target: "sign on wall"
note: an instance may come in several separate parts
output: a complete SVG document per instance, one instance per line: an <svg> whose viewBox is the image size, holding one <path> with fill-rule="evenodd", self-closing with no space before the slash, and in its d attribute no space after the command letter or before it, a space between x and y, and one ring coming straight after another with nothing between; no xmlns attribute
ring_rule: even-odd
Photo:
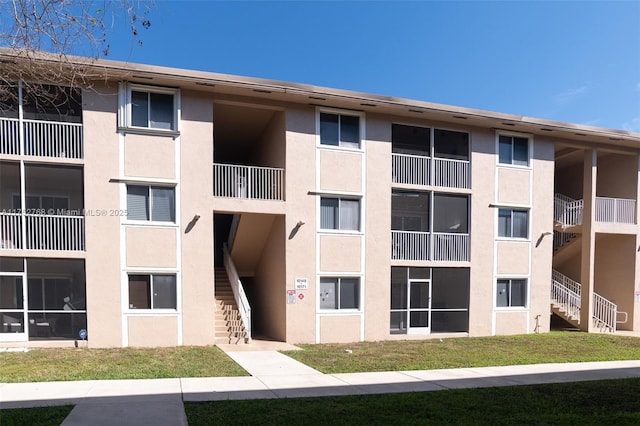
<svg viewBox="0 0 640 426"><path fill-rule="evenodd" d="M307 290L308 288L308 278L295 278L295 283L294 288L297 290Z"/></svg>

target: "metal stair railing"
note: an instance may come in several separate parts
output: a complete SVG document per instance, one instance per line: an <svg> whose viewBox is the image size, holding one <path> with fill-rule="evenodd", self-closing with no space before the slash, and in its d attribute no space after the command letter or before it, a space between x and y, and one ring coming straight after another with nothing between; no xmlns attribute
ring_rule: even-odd
<svg viewBox="0 0 640 426"><path fill-rule="evenodd" d="M554 304L565 310L567 317L571 317L575 318L579 321L580 317L581 299L581 284L553 269L552 277L551 299ZM594 300L592 319L594 325L602 331L607 331L616 332L616 324L626 322L628 316L626 312L618 312L616 304L594 292L593 294ZM625 321L617 321L618 315L625 315Z"/></svg>
<svg viewBox="0 0 640 426"><path fill-rule="evenodd" d="M240 316L244 326L245 332L245 336L238 336L238 330L231 330L235 333L238 340L243 337L245 337L249 343L251 340L251 308L249 304L248 299L244 290L240 279L226 244L223 245L224 264Z"/></svg>
<svg viewBox="0 0 640 426"><path fill-rule="evenodd" d="M584 203L583 200L574 200L562 194L556 193L554 197L554 221L560 223L564 227L582 225L582 216Z"/></svg>

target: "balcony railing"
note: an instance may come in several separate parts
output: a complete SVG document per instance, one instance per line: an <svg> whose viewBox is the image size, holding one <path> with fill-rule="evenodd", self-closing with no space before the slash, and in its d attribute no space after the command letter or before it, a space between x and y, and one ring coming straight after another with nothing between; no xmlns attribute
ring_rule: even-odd
<svg viewBox="0 0 640 426"><path fill-rule="evenodd" d="M264 167L221 164L214 164L214 196L221 197L247 199L284 201L284 169Z"/></svg>
<svg viewBox="0 0 640 426"><path fill-rule="evenodd" d="M423 186L430 185L441 187L456 188L461 188L466 189L470 188L470 162L465 160L460 160L440 158L432 158L424 156L396 153L392 153L392 175L393 183L397 183ZM433 171L433 178L431 175Z"/></svg>
<svg viewBox="0 0 640 426"><path fill-rule="evenodd" d="M11 213L0 213L0 249L54 250L59 251L81 251L85 250L84 216L43 215ZM25 230L24 241L22 234L23 225Z"/></svg>
<svg viewBox="0 0 640 426"><path fill-rule="evenodd" d="M441 261L464 262L469 261L470 257L470 237L468 234L452 233L434 233L414 231L405 231L391 230L391 243L392 251L391 256L393 260L430 261Z"/></svg>
<svg viewBox="0 0 640 426"><path fill-rule="evenodd" d="M636 201L632 199L627 199L604 197L596 197L595 202L595 222L610 223L617 223L636 224ZM581 225L584 206L583 200L574 200L561 194L555 194L554 205L554 220L565 227L572 226Z"/></svg>
<svg viewBox="0 0 640 426"><path fill-rule="evenodd" d="M25 119L22 121L23 131L21 136L20 129L20 119L0 118L0 154L13 155L20 155L53 157L79 159L83 159L83 135L81 123L45 121Z"/></svg>
<svg viewBox="0 0 640 426"><path fill-rule="evenodd" d="M595 214L596 218L596 222L619 223L635 224L635 200L631 199L610 198L604 197L596 197Z"/></svg>
<svg viewBox="0 0 640 426"><path fill-rule="evenodd" d="M23 247L22 242L22 215L18 213L0 213L0 249L20 249Z"/></svg>

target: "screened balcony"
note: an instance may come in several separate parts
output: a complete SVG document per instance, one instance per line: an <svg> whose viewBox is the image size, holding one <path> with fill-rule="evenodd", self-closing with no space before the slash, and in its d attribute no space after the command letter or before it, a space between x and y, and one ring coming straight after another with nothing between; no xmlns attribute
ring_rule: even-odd
<svg viewBox="0 0 640 426"><path fill-rule="evenodd" d="M56 167L37 165L25 165L24 190L25 197L23 201L19 163L3 162L0 166L0 176L2 184L0 188L0 250L36 250L83 251L85 246L84 232L83 187L82 169L78 167Z"/></svg>
<svg viewBox="0 0 640 426"><path fill-rule="evenodd" d="M53 86L42 86L37 94L29 93L27 89L17 86L13 88L15 92L15 103L10 100L9 105L5 105L0 110L0 154L50 157L79 159L83 159L83 140L81 95L78 90ZM22 106L16 101L22 99Z"/></svg>
<svg viewBox="0 0 640 426"><path fill-rule="evenodd" d="M470 258L470 237L468 231L468 219L469 201L467 196L425 192L393 190L392 198L391 260L421 261L468 262Z"/></svg>
<svg viewBox="0 0 640 426"><path fill-rule="evenodd" d="M456 188L469 189L471 184L470 175L469 146L469 137L468 133L394 124L392 128L392 179L393 183L423 186L434 186L448 188Z"/></svg>

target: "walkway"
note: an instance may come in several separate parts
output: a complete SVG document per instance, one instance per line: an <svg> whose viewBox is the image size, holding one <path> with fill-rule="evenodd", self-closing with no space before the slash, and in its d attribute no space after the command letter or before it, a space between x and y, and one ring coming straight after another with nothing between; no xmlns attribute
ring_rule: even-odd
<svg viewBox="0 0 640 426"><path fill-rule="evenodd" d="M230 356L253 376L138 380L117 380L0 384L0 408L71 404L76 406L62 424L66 426L83 425L135 425L144 424L167 425L188 425L182 401L212 401L234 399L253 399L332 396L338 395L430 391L458 388L525 385L549 383L640 377L640 360L624 361L533 365L371 373L323 374L274 350L250 350L265 348L254 344L238 347L222 347Z"/></svg>

